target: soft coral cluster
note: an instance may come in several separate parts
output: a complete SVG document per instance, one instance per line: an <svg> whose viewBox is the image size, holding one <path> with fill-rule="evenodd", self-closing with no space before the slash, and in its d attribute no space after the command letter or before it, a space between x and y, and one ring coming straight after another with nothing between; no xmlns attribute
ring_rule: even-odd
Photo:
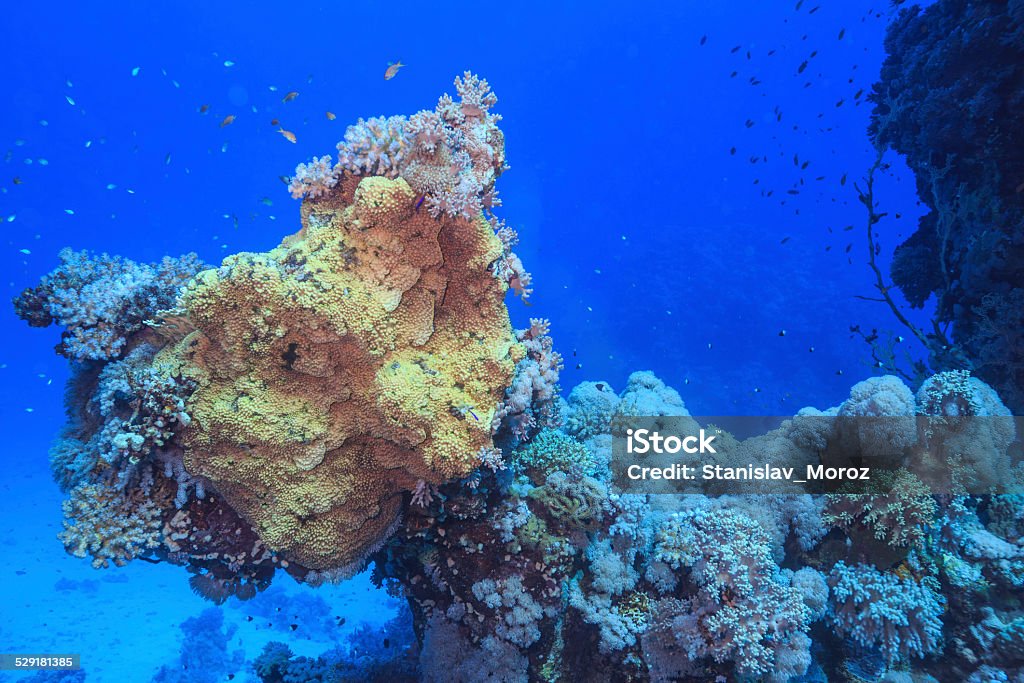
<svg viewBox="0 0 1024 683"><path fill-rule="evenodd" d="M530 328L516 331L516 337L525 350L525 355L517 364L511 386L506 390L504 399L493 419L492 430L499 434L506 430L515 441L528 441L542 428L559 426L561 419L558 401L559 373L563 366L562 356L554 350L553 341L549 334L550 324L546 319L532 318Z"/></svg>
<svg viewBox="0 0 1024 683"><path fill-rule="evenodd" d="M493 183L506 168L503 135L497 126L500 116L489 111L498 101L485 80L467 72L454 80L459 102L447 95L442 96L434 111L424 110L409 117L397 116L362 119L347 129L343 140L338 143L338 163L331 168L328 157L314 158L312 162L298 167L290 185L293 197L317 198L334 186L344 172L356 175L403 177L418 195L424 198L427 209L435 218L444 215L472 218L501 204Z"/></svg>
<svg viewBox="0 0 1024 683"><path fill-rule="evenodd" d="M14 301L16 312L31 325L41 327L56 323L66 328L57 351L72 359L104 360L117 357L123 352L127 338L142 328L147 319L155 317L159 310L172 308L179 291L191 277L205 266L194 253L177 258L165 257L159 264L140 264L130 260L103 254L97 256L65 249L60 254L62 265L43 278L40 284L23 292Z"/></svg>

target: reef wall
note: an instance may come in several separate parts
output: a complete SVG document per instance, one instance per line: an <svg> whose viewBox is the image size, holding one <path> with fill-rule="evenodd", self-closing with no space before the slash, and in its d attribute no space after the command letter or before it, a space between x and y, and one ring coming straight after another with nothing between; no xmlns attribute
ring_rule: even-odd
<svg viewBox="0 0 1024 683"><path fill-rule="evenodd" d="M952 323L954 353L939 349L938 369L967 368L996 388L1015 414L1024 413L1024 80L1024 2L940 0L923 9L915 5L901 10L888 29L885 45L888 54L874 90L871 133L877 144L902 153L915 176L919 198L930 209L920 220L916 231L896 248L890 276L912 306L921 307L932 294L936 297L938 323Z"/></svg>

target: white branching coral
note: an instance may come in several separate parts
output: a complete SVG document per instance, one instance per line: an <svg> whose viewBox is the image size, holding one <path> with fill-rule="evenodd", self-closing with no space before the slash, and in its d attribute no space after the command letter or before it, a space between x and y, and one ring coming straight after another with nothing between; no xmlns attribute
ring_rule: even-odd
<svg viewBox="0 0 1024 683"><path fill-rule="evenodd" d="M313 157L312 161L307 164L299 164L289 184L289 190L293 198L298 199L305 197L316 198L325 194L331 189L335 187L339 179L339 174L332 165L330 155L325 155L321 157Z"/></svg>
<svg viewBox="0 0 1024 683"><path fill-rule="evenodd" d="M72 489L70 499L63 503L64 519L64 530L58 535L68 552L78 557L91 556L93 568L106 568L112 563L118 566L123 566L136 557L159 545L160 533L160 510L150 501L129 501L122 492L101 484L82 484Z"/></svg>

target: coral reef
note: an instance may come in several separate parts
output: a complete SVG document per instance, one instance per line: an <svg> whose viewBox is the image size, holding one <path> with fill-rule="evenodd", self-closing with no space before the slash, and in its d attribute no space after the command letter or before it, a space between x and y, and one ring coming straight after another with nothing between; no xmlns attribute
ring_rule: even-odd
<svg viewBox="0 0 1024 683"><path fill-rule="evenodd" d="M796 483L759 483L741 494L720 482L681 496L668 485L639 492L620 490L610 460L614 435L640 417L659 427L701 428L676 391L650 372L633 372L620 395L604 382L585 382L560 398L561 361L545 318L513 331L505 304L509 292L528 298L531 280L512 249L518 236L488 211L497 203L493 182L504 169L504 146L487 83L469 74L455 81L460 101L444 96L432 112L362 121L347 130L336 165L323 156L297 168L290 191L301 198L301 229L269 252L235 254L209 270L187 257L154 266L66 252L61 267L14 302L29 324L66 326L60 351L75 362L67 393L68 423L50 454L54 478L68 495L61 541L99 568L140 558L185 566L194 592L215 603L258 598L280 569L311 586L343 578L373 561L373 579L409 609L382 630L365 627L321 657L298 656L282 643L269 643L251 670L265 683L380 680L474 681L813 680L1013 680L1024 675L1021 589L1024 585L1024 507L1020 495L1002 495L1022 474L1015 424L996 390L964 369L935 374L914 392L895 376L858 382L840 407L805 409L765 433L741 439L711 425L719 449L706 462L805 466L876 454L887 467L866 487L813 496ZM218 609L185 623L182 655L155 680L224 680L241 666ZM296 600L276 589L241 607L254 614L302 611L313 633L332 634L331 612L323 599Z"/></svg>
<svg viewBox="0 0 1024 683"><path fill-rule="evenodd" d="M50 454L55 480L70 494L62 539L71 553L92 558L95 565L122 564L138 556L186 565L193 590L218 604L232 595L246 600L267 586L278 568L312 584L352 574L394 532L409 501L425 502L440 483L504 466L491 431L512 427L520 439L556 422L559 362L544 320L514 334L504 301L508 289L522 288L529 277L511 250L516 235L488 213L497 203L493 182L506 167L494 97L485 81L468 74L455 80L460 101L444 96L435 111L354 126L341 144L337 166L322 156L296 170L291 192L302 197L300 231L266 254L240 253L207 270L193 255L145 266L126 259L64 251L61 266L15 300L16 312L36 327L55 323L65 327L59 352L76 362L67 393L68 424ZM498 265L513 260L520 265L511 274Z"/></svg>
<svg viewBox="0 0 1024 683"><path fill-rule="evenodd" d="M968 366L983 380L993 386L1016 413L1024 412L1024 305L1024 196L1019 185L1024 174L1024 103L1024 19L1018 3L975 3L964 0L940 0L922 9L916 5L902 9L889 26L885 42L887 57L871 98L875 104L870 131L878 145L899 151L916 177L918 195L930 210L920 220L916 231L896 248L890 275L912 306L921 307L932 294L937 298L937 321L953 325L953 338ZM936 370L954 369L938 359Z"/></svg>

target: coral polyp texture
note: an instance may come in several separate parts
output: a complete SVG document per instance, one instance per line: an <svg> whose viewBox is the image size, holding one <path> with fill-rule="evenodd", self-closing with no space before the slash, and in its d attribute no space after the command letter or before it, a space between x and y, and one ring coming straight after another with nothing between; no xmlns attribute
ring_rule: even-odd
<svg viewBox="0 0 1024 683"><path fill-rule="evenodd" d="M348 176L329 194L305 203L302 231L266 254L241 254L227 258L219 269L201 272L182 293L181 302L196 330L167 352L196 387L190 402L192 423L181 431L186 470L209 481L257 530L269 546L311 570L332 570L357 562L387 537L399 518L403 495L422 481L433 485L471 473L477 452L491 445L491 419L514 370L512 331L503 299L505 290L487 268L500 252L500 244L482 215L472 220L415 213L416 196L403 178ZM476 417L458 411L468 405Z"/></svg>

